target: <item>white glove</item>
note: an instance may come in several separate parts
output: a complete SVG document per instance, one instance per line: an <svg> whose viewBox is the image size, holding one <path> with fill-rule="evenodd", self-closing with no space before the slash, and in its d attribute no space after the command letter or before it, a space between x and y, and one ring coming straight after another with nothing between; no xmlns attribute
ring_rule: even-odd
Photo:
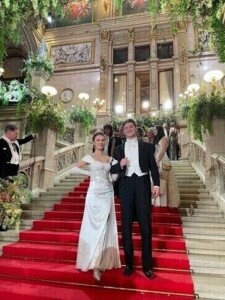
<svg viewBox="0 0 225 300"><path fill-rule="evenodd" d="M82 174L83 175L90 176L91 172L90 174L90 171L82 169L77 167L73 167L70 172L71 175Z"/></svg>

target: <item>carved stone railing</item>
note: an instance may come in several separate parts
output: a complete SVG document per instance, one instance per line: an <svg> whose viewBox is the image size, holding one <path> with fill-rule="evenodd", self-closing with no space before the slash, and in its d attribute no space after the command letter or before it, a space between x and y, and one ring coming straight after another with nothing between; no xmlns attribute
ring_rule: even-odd
<svg viewBox="0 0 225 300"><path fill-rule="evenodd" d="M213 134L205 133L203 137L204 138L203 143L196 141L191 141L190 160L193 166L200 176L212 195L217 199L219 205L225 210L225 119L215 119L213 122L214 132Z"/></svg>
<svg viewBox="0 0 225 300"><path fill-rule="evenodd" d="M70 145L61 149L57 150L54 152L55 170L56 175L55 180L57 180L63 175L68 171L75 162L81 159L81 158L84 154L84 144L82 143L78 143L74 145Z"/></svg>
<svg viewBox="0 0 225 300"><path fill-rule="evenodd" d="M190 159L196 170L200 176L204 183L205 181L206 162L206 153L205 144L204 146L201 142L194 140L196 141L192 141L190 145Z"/></svg>
<svg viewBox="0 0 225 300"><path fill-rule="evenodd" d="M210 189L214 196L218 201L218 202L225 210L225 157L224 153L220 154L221 153L214 153L212 156L212 167L210 171L211 175L211 182Z"/></svg>
<svg viewBox="0 0 225 300"><path fill-rule="evenodd" d="M54 151L54 171L53 169L54 175L54 182L58 182L71 168L75 162L79 160L84 154L84 143L70 145L59 150ZM20 166L19 173L23 174L26 178L28 183L28 187L32 190L33 194L36 195L41 191L39 190L45 190L47 186L42 182L42 178L43 178L42 174L45 167L45 156L40 156L38 157L34 157L25 161L20 162Z"/></svg>

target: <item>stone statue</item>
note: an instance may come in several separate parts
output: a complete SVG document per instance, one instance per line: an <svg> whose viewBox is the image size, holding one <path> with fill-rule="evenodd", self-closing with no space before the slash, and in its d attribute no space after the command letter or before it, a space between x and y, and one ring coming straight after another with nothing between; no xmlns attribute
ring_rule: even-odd
<svg viewBox="0 0 225 300"><path fill-rule="evenodd" d="M38 47L37 51L37 55L40 57L47 57L48 55L48 48L47 50L46 41L45 43L44 39L42 39Z"/></svg>

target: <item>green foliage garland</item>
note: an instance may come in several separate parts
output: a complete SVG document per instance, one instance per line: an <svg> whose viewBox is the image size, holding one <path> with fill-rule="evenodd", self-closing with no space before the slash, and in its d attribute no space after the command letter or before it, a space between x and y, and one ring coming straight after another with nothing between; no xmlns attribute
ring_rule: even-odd
<svg viewBox="0 0 225 300"><path fill-rule="evenodd" d="M225 119L225 97L223 91L213 92L208 94L204 91L199 94L199 95L195 96L191 99L189 103L184 104L184 102L181 103L180 108L180 117L183 119L187 119L189 131L193 136L194 139L198 139L202 141L203 137L203 133L208 132L211 134L214 132L213 123L214 118Z"/></svg>
<svg viewBox="0 0 225 300"><path fill-rule="evenodd" d="M18 107L19 114L25 111L26 113L25 122L25 131L31 133L31 132L38 133L42 132L46 128L53 130L59 134L63 134L65 132L66 128L67 116L67 112L64 108L62 104L58 102L54 102L52 99L48 99L41 95L36 95L30 103L25 103Z"/></svg>
<svg viewBox="0 0 225 300"><path fill-rule="evenodd" d="M34 54L31 54L28 59L24 61L24 67L22 71L23 72L25 72L29 74L32 71L41 71L45 72L48 76L51 76L53 74L54 68L54 64L52 58L48 57L44 57L40 55L35 56Z"/></svg>
<svg viewBox="0 0 225 300"><path fill-rule="evenodd" d="M55 15L60 16L64 15L65 5L68 1L62 0L15 0L2 0L0 4L0 63L5 56L6 52L6 47L8 40L17 45L18 45L21 39L21 25L26 24L34 24L36 27L41 22L47 18L49 12L54 12Z"/></svg>
<svg viewBox="0 0 225 300"><path fill-rule="evenodd" d="M84 129L86 133L91 129L91 127L95 125L96 117L96 115L92 109L84 106L78 107L80 106L72 106L69 116L69 121L73 124L77 123L81 123L81 125Z"/></svg>

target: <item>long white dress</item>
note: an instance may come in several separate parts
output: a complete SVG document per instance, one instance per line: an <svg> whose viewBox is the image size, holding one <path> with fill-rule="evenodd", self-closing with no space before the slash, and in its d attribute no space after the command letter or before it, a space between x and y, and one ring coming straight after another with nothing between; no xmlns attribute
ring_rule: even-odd
<svg viewBox="0 0 225 300"><path fill-rule="evenodd" d="M87 193L83 218L80 232L77 256L76 264L76 268L86 272L90 269L98 268L101 270L116 268L121 267L119 252L118 237L115 211L113 186L111 181L110 170L110 162L103 163L95 160L90 154L81 159L89 164L90 174L90 184Z"/></svg>

